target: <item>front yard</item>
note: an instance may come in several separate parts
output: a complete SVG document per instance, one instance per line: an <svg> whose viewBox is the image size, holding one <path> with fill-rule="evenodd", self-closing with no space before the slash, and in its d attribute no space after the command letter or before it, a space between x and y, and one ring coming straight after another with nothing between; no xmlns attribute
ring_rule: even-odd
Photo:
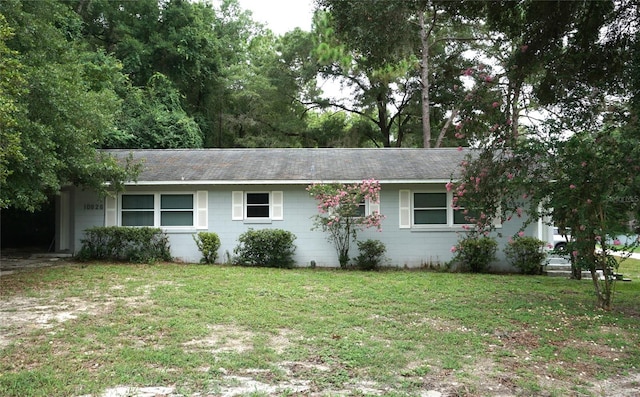
<svg viewBox="0 0 640 397"><path fill-rule="evenodd" d="M132 265L97 263L84 267L76 264L3 276L0 280L0 396L67 396L108 395L225 396L347 396L435 396L634 396L640 394L640 262L629 260L619 270L634 281L617 283L613 312L596 311L592 283L547 277L457 274L416 271L365 272L303 269L285 270L174 264Z"/></svg>

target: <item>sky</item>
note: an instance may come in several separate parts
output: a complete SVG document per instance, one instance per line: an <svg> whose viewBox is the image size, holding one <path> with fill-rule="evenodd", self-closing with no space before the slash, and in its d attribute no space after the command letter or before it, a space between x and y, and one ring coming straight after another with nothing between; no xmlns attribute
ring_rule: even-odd
<svg viewBox="0 0 640 397"><path fill-rule="evenodd" d="M312 16L313 12L313 0L238 0L241 8L252 12L254 21L263 23L277 35L281 35L292 30L296 27L309 31L311 27Z"/></svg>

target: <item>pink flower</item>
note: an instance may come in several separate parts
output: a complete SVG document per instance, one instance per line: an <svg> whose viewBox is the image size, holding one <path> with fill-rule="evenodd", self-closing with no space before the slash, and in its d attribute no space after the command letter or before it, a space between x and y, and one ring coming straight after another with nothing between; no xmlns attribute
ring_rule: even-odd
<svg viewBox="0 0 640 397"><path fill-rule="evenodd" d="M572 256L575 258L577 258L578 254L578 252L579 251L576 250L572 251Z"/></svg>
<svg viewBox="0 0 640 397"><path fill-rule="evenodd" d="M595 236L595 240L597 241L601 241L601 236L597 236L599 235Z"/></svg>
<svg viewBox="0 0 640 397"><path fill-rule="evenodd" d="M575 189L576 187L576 185L572 184L570 184L569 188L571 189Z"/></svg>
<svg viewBox="0 0 640 397"><path fill-rule="evenodd" d="M447 191L451 191L454 185L452 182L448 182L445 186Z"/></svg>
<svg viewBox="0 0 640 397"><path fill-rule="evenodd" d="M525 232L523 231L519 231L518 234L518 236L523 237L525 236Z"/></svg>
<svg viewBox="0 0 640 397"><path fill-rule="evenodd" d="M586 160L585 162L584 160L581 164L582 167L585 167L587 164Z"/></svg>
<svg viewBox="0 0 640 397"><path fill-rule="evenodd" d="M462 129L463 126L462 123L458 123L457 125L456 123L455 129L458 130Z"/></svg>
<svg viewBox="0 0 640 397"><path fill-rule="evenodd" d="M454 253L457 251L457 247L456 246L452 246L450 250L453 254Z"/></svg>
<svg viewBox="0 0 640 397"><path fill-rule="evenodd" d="M514 176L512 173L508 173L507 176L508 179L511 180L515 177Z"/></svg>
<svg viewBox="0 0 640 397"><path fill-rule="evenodd" d="M472 68L468 68L464 71L464 75L466 76L470 76L474 73L473 72Z"/></svg>
<svg viewBox="0 0 640 397"><path fill-rule="evenodd" d="M457 149L458 151L462 151L463 149L460 145Z"/></svg>
<svg viewBox="0 0 640 397"><path fill-rule="evenodd" d="M617 246L621 245L621 241L619 239L616 239L613 241L613 245Z"/></svg>
<svg viewBox="0 0 640 397"><path fill-rule="evenodd" d="M552 249L553 247L554 246L550 243L548 243L547 246L547 248Z"/></svg>

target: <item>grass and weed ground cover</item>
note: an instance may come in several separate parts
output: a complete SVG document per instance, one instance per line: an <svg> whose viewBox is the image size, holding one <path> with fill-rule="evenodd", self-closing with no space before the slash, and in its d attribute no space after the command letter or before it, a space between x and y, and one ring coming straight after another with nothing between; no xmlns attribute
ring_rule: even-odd
<svg viewBox="0 0 640 397"><path fill-rule="evenodd" d="M145 387L166 386L175 396L212 395L354 395L421 396L431 389L446 395L476 396L511 395L631 395L640 391L640 260L626 260L619 270L634 281L617 283L613 312L597 311L591 282L536 276L459 274L416 271L365 272L310 269L291 270L174 264L132 265L97 263L84 266L72 265L3 276L0 280L0 396L74 396L97 395L117 386Z"/></svg>

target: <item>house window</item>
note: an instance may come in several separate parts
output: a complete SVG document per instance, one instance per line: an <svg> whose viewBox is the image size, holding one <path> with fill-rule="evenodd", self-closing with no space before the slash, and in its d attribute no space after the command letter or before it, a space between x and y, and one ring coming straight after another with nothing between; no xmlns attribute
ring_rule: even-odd
<svg viewBox="0 0 640 397"><path fill-rule="evenodd" d="M416 225L447 225L447 193L414 193L413 209L414 223Z"/></svg>
<svg viewBox="0 0 640 397"><path fill-rule="evenodd" d="M251 193L247 192L246 195L246 218L269 218L270 214L270 202L269 193Z"/></svg>
<svg viewBox="0 0 640 397"><path fill-rule="evenodd" d="M194 194L123 194L121 197L121 226L175 227L194 226Z"/></svg>
<svg viewBox="0 0 640 397"><path fill-rule="evenodd" d="M465 215L465 209L461 207L453 210L454 224L459 225L473 223L468 220L470 219L478 219L478 214L472 211L468 211Z"/></svg>
<svg viewBox="0 0 640 397"><path fill-rule="evenodd" d="M366 201L364 198L359 204L356 210L356 217L365 217L367 214L367 208Z"/></svg>
<svg viewBox="0 0 640 397"><path fill-rule="evenodd" d="M193 209L194 199L192 194L165 194L160 196L160 226L193 226Z"/></svg>
<svg viewBox="0 0 640 397"><path fill-rule="evenodd" d="M122 195L122 203L121 226L154 226L155 211L154 210L154 195Z"/></svg>
<svg viewBox="0 0 640 397"><path fill-rule="evenodd" d="M260 223L269 222L275 220L283 220L283 191L258 192L232 191L232 220L243 220L248 223Z"/></svg>
<svg viewBox="0 0 640 397"><path fill-rule="evenodd" d="M454 209L453 202L453 193L444 191L444 186L441 191L432 188L425 191L414 191L406 189L399 190L399 228L404 229L422 229L427 230L455 228L461 228L470 223L469 219L478 216L471 212L465 215L465 208ZM499 220L495 220L495 227L501 227Z"/></svg>

